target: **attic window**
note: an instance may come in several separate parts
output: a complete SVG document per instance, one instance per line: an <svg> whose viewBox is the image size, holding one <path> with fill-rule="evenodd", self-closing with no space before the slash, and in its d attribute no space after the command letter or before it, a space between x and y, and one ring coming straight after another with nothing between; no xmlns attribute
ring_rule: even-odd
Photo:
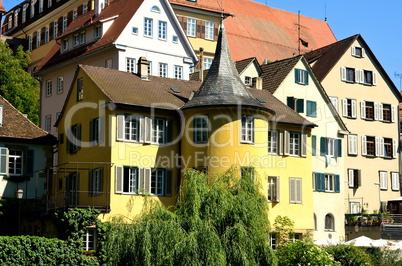
<svg viewBox="0 0 402 266"><path fill-rule="evenodd" d="M151 9L152 12L160 13L160 11L159 7L155 6L154 5Z"/></svg>
<svg viewBox="0 0 402 266"><path fill-rule="evenodd" d="M261 98L255 98L261 103L266 103L266 101Z"/></svg>
<svg viewBox="0 0 402 266"><path fill-rule="evenodd" d="M177 93L181 93L180 92L177 88L170 88L173 92Z"/></svg>

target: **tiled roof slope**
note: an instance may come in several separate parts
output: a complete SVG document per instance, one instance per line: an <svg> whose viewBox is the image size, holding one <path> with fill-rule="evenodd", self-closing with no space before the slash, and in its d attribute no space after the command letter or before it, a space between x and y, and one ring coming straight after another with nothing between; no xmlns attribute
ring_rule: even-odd
<svg viewBox="0 0 402 266"><path fill-rule="evenodd" d="M76 18L74 21L72 21L66 30L58 39L60 39L74 32L98 23L101 20L118 16L112 25L101 38L92 42L72 50L65 53L60 53L60 44L55 44L51 50L45 57L39 65L36 71L42 70L66 61L73 58L88 54L113 44L120 35L129 21L136 12L144 0L115 0L105 7L99 15L95 18L95 11L93 10Z"/></svg>
<svg viewBox="0 0 402 266"><path fill-rule="evenodd" d="M55 138L45 131L34 124L19 111L13 106L5 99L0 95L0 103L3 107L3 117L2 126L0 126L0 140L5 138L10 139L22 139L40 142L44 142L48 141L51 145L55 140Z"/></svg>
<svg viewBox="0 0 402 266"><path fill-rule="evenodd" d="M299 41L298 26L299 17L298 14L278 9L259 3L249 0L198 0L194 3L182 0L169 0L173 4L177 4L196 7L203 6L209 6L214 9L220 9L222 3L225 13L232 13L236 16L225 19L225 25L228 37L232 57L234 61L255 56L261 63L265 59L273 61L291 57L298 54ZM308 48L301 45L301 54L327 45L336 42L336 38L327 22L300 15L300 20L301 28L300 33L300 37L303 41L308 42Z"/></svg>
<svg viewBox="0 0 402 266"><path fill-rule="evenodd" d="M360 35L358 34L342 40L321 48L310 52L304 55L307 60L311 66L318 80L321 82L331 70L332 68L337 62L346 52L350 47L356 40Z"/></svg>
<svg viewBox="0 0 402 266"><path fill-rule="evenodd" d="M183 108L215 107L218 106L235 106L239 105L271 111L260 104L249 92L242 81L234 64L230 55L224 24L221 24L214 59L206 77L199 90L195 93L194 97L183 106Z"/></svg>
<svg viewBox="0 0 402 266"><path fill-rule="evenodd" d="M261 65L262 71L261 77L263 81L263 90L266 90L273 94L282 82L286 76L288 76L290 71L291 71L302 56L297 56L266 64Z"/></svg>
<svg viewBox="0 0 402 266"><path fill-rule="evenodd" d="M175 110L181 108L188 100L192 92L197 91L201 84L199 81L188 81L149 76L149 80L142 80L139 76L126 72L108 69L100 67L80 65L79 66L110 100L115 103L143 107L148 107L155 106L162 109L169 110ZM271 110L275 111L276 115L270 121L299 125L303 125L313 127L315 125L304 118L281 102L268 92L263 90L249 89L250 93L256 98L260 98L264 100L263 105ZM177 88L181 93L175 93L171 88Z"/></svg>

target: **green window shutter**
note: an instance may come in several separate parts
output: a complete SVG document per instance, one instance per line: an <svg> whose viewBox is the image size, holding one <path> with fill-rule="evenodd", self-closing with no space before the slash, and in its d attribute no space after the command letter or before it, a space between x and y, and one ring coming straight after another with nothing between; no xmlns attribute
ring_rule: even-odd
<svg viewBox="0 0 402 266"><path fill-rule="evenodd" d="M305 75L305 84L308 85L309 83L309 71L307 70L306 69L304 73Z"/></svg>
<svg viewBox="0 0 402 266"><path fill-rule="evenodd" d="M304 113L304 99L297 99L296 103L297 107L296 111L299 113Z"/></svg>
<svg viewBox="0 0 402 266"><path fill-rule="evenodd" d="M165 196L172 196L172 170L166 169L165 182Z"/></svg>
<svg viewBox="0 0 402 266"><path fill-rule="evenodd" d="M28 149L26 152L26 172L27 176L33 176L34 170L34 150L32 149Z"/></svg>
<svg viewBox="0 0 402 266"><path fill-rule="evenodd" d="M340 176L338 175L334 175L335 191L337 193L341 192L340 191Z"/></svg>
<svg viewBox="0 0 402 266"><path fill-rule="evenodd" d="M312 101L308 101L307 99L306 104L306 115L313 116L315 117L316 115L316 102Z"/></svg>
<svg viewBox="0 0 402 266"><path fill-rule="evenodd" d="M321 188L320 192L321 191L325 192L325 175L324 173L320 173L320 180Z"/></svg>
<svg viewBox="0 0 402 266"><path fill-rule="evenodd" d="M340 139L336 139L335 142L335 157L342 157L342 140Z"/></svg>
<svg viewBox="0 0 402 266"><path fill-rule="evenodd" d="M291 108L291 109L295 109L295 104L294 97L287 97L287 106Z"/></svg>
<svg viewBox="0 0 402 266"><path fill-rule="evenodd" d="M3 175L7 175L8 173L8 148L2 147L0 147L0 174Z"/></svg>
<svg viewBox="0 0 402 266"><path fill-rule="evenodd" d="M172 142L173 138L173 121L169 119L169 120L166 121L166 131L167 129L166 138L166 143L168 143L168 144Z"/></svg>
<svg viewBox="0 0 402 266"><path fill-rule="evenodd" d="M300 82L299 75L300 70L299 69L295 69L295 83L299 83Z"/></svg>
<svg viewBox="0 0 402 266"><path fill-rule="evenodd" d="M93 143L94 139L94 130L93 132L94 124L94 120L90 120L89 123L89 136L90 146L96 145Z"/></svg>
<svg viewBox="0 0 402 266"><path fill-rule="evenodd" d="M323 156L327 154L327 139L325 137L321 137L320 142L320 155Z"/></svg>
<svg viewBox="0 0 402 266"><path fill-rule="evenodd" d="M312 155L316 155L316 137L314 134L312 137Z"/></svg>
<svg viewBox="0 0 402 266"><path fill-rule="evenodd" d="M315 189L316 191L320 191L321 186L320 183L319 173L315 173L314 175L315 181Z"/></svg>
<svg viewBox="0 0 402 266"><path fill-rule="evenodd" d="M103 144L105 140L105 116L100 116L98 119L98 137L99 137L98 141L98 145L101 144Z"/></svg>
<svg viewBox="0 0 402 266"><path fill-rule="evenodd" d="M93 170L89 170L88 173L88 191L90 196L93 196L94 195L93 182Z"/></svg>

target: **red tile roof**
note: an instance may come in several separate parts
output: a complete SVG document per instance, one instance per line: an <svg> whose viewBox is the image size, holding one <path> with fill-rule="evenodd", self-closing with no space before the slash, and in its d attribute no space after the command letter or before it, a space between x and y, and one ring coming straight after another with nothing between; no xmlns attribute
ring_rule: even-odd
<svg viewBox="0 0 402 266"><path fill-rule="evenodd" d="M198 7L210 7L211 10L221 9L221 2L225 13L232 13L236 16L225 19L225 25L228 37L231 56L236 61L246 58L255 57L261 62L265 59L273 61L291 57L298 54L299 41L298 26L299 17L298 14L278 9L259 3L249 0L197 0L195 4L182 0L169 0L173 4ZM300 21L301 27L300 36L303 41L308 42L308 48L301 45L301 54L327 45L336 42L336 38L327 22L300 15Z"/></svg>

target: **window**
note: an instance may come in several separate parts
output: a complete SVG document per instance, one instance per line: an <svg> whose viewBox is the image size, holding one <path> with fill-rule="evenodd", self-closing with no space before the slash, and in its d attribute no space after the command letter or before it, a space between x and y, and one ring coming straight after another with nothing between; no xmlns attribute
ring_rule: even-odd
<svg viewBox="0 0 402 266"><path fill-rule="evenodd" d="M187 18L187 36L194 37L196 37L196 19L192 18Z"/></svg>
<svg viewBox="0 0 402 266"><path fill-rule="evenodd" d="M160 13L160 9L156 6L153 6L151 9L151 11L156 13Z"/></svg>
<svg viewBox="0 0 402 266"><path fill-rule="evenodd" d="M254 180L255 172L255 171L254 167L249 167L241 166L240 169L241 178L252 178L250 179Z"/></svg>
<svg viewBox="0 0 402 266"><path fill-rule="evenodd" d="M321 137L320 144L320 155L323 156L327 155L333 157L341 157L342 153L342 143L341 139L335 139L331 138Z"/></svg>
<svg viewBox="0 0 402 266"><path fill-rule="evenodd" d="M66 51L68 48L68 40L69 42L68 38L66 38L62 40L62 51Z"/></svg>
<svg viewBox="0 0 402 266"><path fill-rule="evenodd" d="M161 40L166 40L167 38L167 23L162 21L159 21L158 26L158 38Z"/></svg>
<svg viewBox="0 0 402 266"><path fill-rule="evenodd" d="M395 122L395 108L393 105L389 104L379 104L379 110L380 120L384 122Z"/></svg>
<svg viewBox="0 0 402 266"><path fill-rule="evenodd" d="M300 133L289 132L289 153L290 155L299 156L300 152Z"/></svg>
<svg viewBox="0 0 402 266"><path fill-rule="evenodd" d="M350 203L350 213L353 214L357 214L362 213L361 207L361 203L360 202L352 201Z"/></svg>
<svg viewBox="0 0 402 266"><path fill-rule="evenodd" d="M24 4L23 8L22 17L22 23L25 23L26 21L26 17L27 9L29 4Z"/></svg>
<svg viewBox="0 0 402 266"><path fill-rule="evenodd" d="M154 144L165 144L166 142L166 120L164 119L153 118L152 121L151 135L152 137L151 142Z"/></svg>
<svg viewBox="0 0 402 266"><path fill-rule="evenodd" d="M112 69L113 67L113 59L111 58L107 59L105 61L105 68L107 68Z"/></svg>
<svg viewBox="0 0 402 266"><path fill-rule="evenodd" d="M360 58L365 57L365 52L364 48L358 47L356 47L352 46L352 56L354 56Z"/></svg>
<svg viewBox="0 0 402 266"><path fill-rule="evenodd" d="M101 37L101 25L96 25L94 28L94 38L96 39Z"/></svg>
<svg viewBox="0 0 402 266"><path fill-rule="evenodd" d="M210 69L210 68L212 64L213 58L205 57L204 58L203 62L204 64L204 70L206 70Z"/></svg>
<svg viewBox="0 0 402 266"><path fill-rule="evenodd" d="M31 51L33 50L33 37L34 36L30 35L28 37L28 50Z"/></svg>
<svg viewBox="0 0 402 266"><path fill-rule="evenodd" d="M83 31L81 33L80 31L79 38L79 42L80 44L84 44L86 41L86 33L87 32Z"/></svg>
<svg viewBox="0 0 402 266"><path fill-rule="evenodd" d="M274 177L270 176L269 178L268 176L268 201L273 202L279 202L279 177Z"/></svg>
<svg viewBox="0 0 402 266"><path fill-rule="evenodd" d="M287 97L287 106L299 113L304 113L304 99L299 99L292 97Z"/></svg>
<svg viewBox="0 0 402 266"><path fill-rule="evenodd" d="M252 78L248 76L245 76L245 82L244 82L246 86L247 86L251 85L252 81Z"/></svg>
<svg viewBox="0 0 402 266"><path fill-rule="evenodd" d="M159 63L159 76L162 77L167 77L168 73L167 72L167 66L169 66L165 63Z"/></svg>
<svg viewBox="0 0 402 266"><path fill-rule="evenodd" d="M58 34L58 22L57 20L53 22L53 37L54 39L57 38Z"/></svg>
<svg viewBox="0 0 402 266"><path fill-rule="evenodd" d="M81 101L83 98L83 78L79 78L77 81L77 101Z"/></svg>
<svg viewBox="0 0 402 266"><path fill-rule="evenodd" d="M332 214L327 214L325 217L325 230L328 231L334 231L334 218Z"/></svg>
<svg viewBox="0 0 402 266"><path fill-rule="evenodd" d="M336 174L324 173L314 173L314 180L313 178L314 187L315 191L322 192L334 192L339 193L340 191L340 176Z"/></svg>
<svg viewBox="0 0 402 266"><path fill-rule="evenodd" d="M330 96L329 98L332 104L335 108L336 111L339 112L338 105L338 97Z"/></svg>
<svg viewBox="0 0 402 266"><path fill-rule="evenodd" d="M254 117L250 115L244 115L246 116L242 116L241 123L241 142L244 143L254 143Z"/></svg>
<svg viewBox="0 0 402 266"><path fill-rule="evenodd" d="M67 15L64 15L62 19L62 33L64 33L64 32L67 28L68 23L68 19Z"/></svg>
<svg viewBox="0 0 402 266"><path fill-rule="evenodd" d="M78 15L77 8L75 8L74 10L73 8L72 15L72 20L75 20L76 19Z"/></svg>
<svg viewBox="0 0 402 266"><path fill-rule="evenodd" d="M382 145L382 150L379 151L381 152L380 156L391 158L393 157L393 140L390 138L381 138L380 141L381 144L379 145ZM381 147L380 148L381 150Z"/></svg>
<svg viewBox="0 0 402 266"><path fill-rule="evenodd" d="M46 83L46 96L51 96L52 94L52 80L47 80Z"/></svg>
<svg viewBox="0 0 402 266"><path fill-rule="evenodd" d="M346 68L346 81L351 82L355 82L355 69L351 68Z"/></svg>
<svg viewBox="0 0 402 266"><path fill-rule="evenodd" d="M357 155L358 153L358 144L357 135L351 134L349 135L348 136L348 154L351 155Z"/></svg>
<svg viewBox="0 0 402 266"><path fill-rule="evenodd" d="M183 79L183 68L184 67L175 65L174 67L175 73L175 79Z"/></svg>
<svg viewBox="0 0 402 266"><path fill-rule="evenodd" d="M178 36L172 36L172 42L174 43L178 43Z"/></svg>
<svg viewBox="0 0 402 266"><path fill-rule="evenodd" d="M87 228L85 232L82 236L83 237L84 249L85 250L87 251L92 250L96 250L96 228Z"/></svg>
<svg viewBox="0 0 402 266"><path fill-rule="evenodd" d="M17 27L18 25L18 21L19 9L17 9L16 11L15 9L14 18L14 27Z"/></svg>
<svg viewBox="0 0 402 266"><path fill-rule="evenodd" d="M292 203L302 203L302 179L300 178L289 178L290 198L289 202Z"/></svg>
<svg viewBox="0 0 402 266"><path fill-rule="evenodd" d="M317 155L317 136L313 135L312 134L311 139L312 144L311 147L312 154L313 156Z"/></svg>
<svg viewBox="0 0 402 266"><path fill-rule="evenodd" d="M117 125L118 131L118 140L139 142L140 140L140 117L136 115L125 115L119 114L118 116L117 114L118 127ZM146 122L143 119L144 123Z"/></svg>
<svg viewBox="0 0 402 266"><path fill-rule="evenodd" d="M35 14L35 6L36 5L32 4L30 6L30 18L33 18Z"/></svg>
<svg viewBox="0 0 402 266"><path fill-rule="evenodd" d="M67 152L70 153L76 153L81 147L81 125L78 124L73 126L67 131Z"/></svg>
<svg viewBox="0 0 402 266"><path fill-rule="evenodd" d="M341 67L341 80L347 82L354 83L358 83L368 85L377 85L377 75L375 72L368 70L357 69L345 67Z"/></svg>
<svg viewBox="0 0 402 266"><path fill-rule="evenodd" d="M148 66L148 75L152 75L152 61L150 61L148 60L149 65Z"/></svg>
<svg viewBox="0 0 402 266"><path fill-rule="evenodd" d="M373 102L367 101L362 101L361 104L361 117L362 119L373 120L378 120L378 104Z"/></svg>
<svg viewBox="0 0 402 266"><path fill-rule="evenodd" d="M8 163L9 161L8 168L8 174L14 176L21 176L23 173L23 151L21 150L17 150L11 149L7 152L9 152L8 157Z"/></svg>
<svg viewBox="0 0 402 266"><path fill-rule="evenodd" d="M49 26L46 26L45 29L44 42L45 44L49 42Z"/></svg>
<svg viewBox="0 0 402 266"><path fill-rule="evenodd" d="M41 30L38 30L36 33L36 47L40 47L41 45Z"/></svg>
<svg viewBox="0 0 402 266"><path fill-rule="evenodd" d="M75 47L79 45L80 43L79 38L79 34L75 34L73 37L73 47Z"/></svg>
<svg viewBox="0 0 402 266"><path fill-rule="evenodd" d="M308 81L309 73L307 70L299 69L296 68L295 71L295 82L299 84L308 85Z"/></svg>
<svg viewBox="0 0 402 266"><path fill-rule="evenodd" d="M361 170L355 169L348 169L348 180L349 188L357 188L362 185L361 184L360 171Z"/></svg>
<svg viewBox="0 0 402 266"><path fill-rule="evenodd" d="M43 0L39 0L39 13L42 13L43 11Z"/></svg>
<svg viewBox="0 0 402 266"><path fill-rule="evenodd" d="M9 15L8 20L8 29L11 29L13 26L12 21L13 23L13 19L12 15Z"/></svg>
<svg viewBox="0 0 402 266"><path fill-rule="evenodd" d="M210 21L206 21L205 24L205 39L209 40L213 40L214 38L214 22Z"/></svg>
<svg viewBox="0 0 402 266"><path fill-rule="evenodd" d="M152 37L153 35L152 36L153 26L153 20L149 18L145 18L144 21L144 36L148 37Z"/></svg>
<svg viewBox="0 0 402 266"><path fill-rule="evenodd" d="M88 3L84 3L82 6L82 14L86 14L88 11Z"/></svg>
<svg viewBox="0 0 402 266"><path fill-rule="evenodd" d="M374 85L373 84L373 72L371 71L363 70L363 80L364 84Z"/></svg>
<svg viewBox="0 0 402 266"><path fill-rule="evenodd" d="M272 130L268 131L268 153L271 154L278 154L279 150L278 152L279 141L278 137L279 137L278 131L270 131Z"/></svg>
<svg viewBox="0 0 402 266"><path fill-rule="evenodd" d="M307 100L306 103L306 115L309 116L316 117L317 115L317 103L315 101L311 101Z"/></svg>
<svg viewBox="0 0 402 266"><path fill-rule="evenodd" d="M391 182L392 190L397 191L399 191L400 187L399 173L397 172L391 172Z"/></svg>
<svg viewBox="0 0 402 266"><path fill-rule="evenodd" d="M152 195L163 196L172 196L172 172L170 169L154 168L143 168L123 166L116 166L115 185L115 193L139 194L146 193L151 193Z"/></svg>
<svg viewBox="0 0 402 266"><path fill-rule="evenodd" d="M194 118L194 143L205 143L208 141L209 125L208 117L204 116L198 116Z"/></svg>
<svg viewBox="0 0 402 266"><path fill-rule="evenodd" d="M138 28L136 27L132 27L132 34L134 35L138 35Z"/></svg>
<svg viewBox="0 0 402 266"><path fill-rule="evenodd" d="M343 110L343 116L349 118L356 118L356 100L354 99L348 99L346 98L342 100Z"/></svg>
<svg viewBox="0 0 402 266"><path fill-rule="evenodd" d="M380 189L383 190L387 190L388 185L387 182L387 172L383 171L379 171Z"/></svg>
<svg viewBox="0 0 402 266"><path fill-rule="evenodd" d="M89 134L90 132L89 136L90 146L99 145L103 143L104 141L104 130L105 132L104 125L104 117L102 116L91 120L90 119Z"/></svg>
<svg viewBox="0 0 402 266"><path fill-rule="evenodd" d="M45 131L50 132L51 130L51 115L47 115L45 118Z"/></svg>
<svg viewBox="0 0 402 266"><path fill-rule="evenodd" d="M63 76L59 76L57 79L57 93L61 93L63 92L64 78Z"/></svg>
<svg viewBox="0 0 402 266"><path fill-rule="evenodd" d="M52 5L52 0L49 0L47 1L48 3L47 7L50 8Z"/></svg>
<svg viewBox="0 0 402 266"><path fill-rule="evenodd" d="M91 169L89 172L89 194L90 196L94 196L101 195L102 194L103 172L103 168L94 168L96 169Z"/></svg>
<svg viewBox="0 0 402 266"><path fill-rule="evenodd" d="M135 73L136 59L132 58L126 58L126 72Z"/></svg>

